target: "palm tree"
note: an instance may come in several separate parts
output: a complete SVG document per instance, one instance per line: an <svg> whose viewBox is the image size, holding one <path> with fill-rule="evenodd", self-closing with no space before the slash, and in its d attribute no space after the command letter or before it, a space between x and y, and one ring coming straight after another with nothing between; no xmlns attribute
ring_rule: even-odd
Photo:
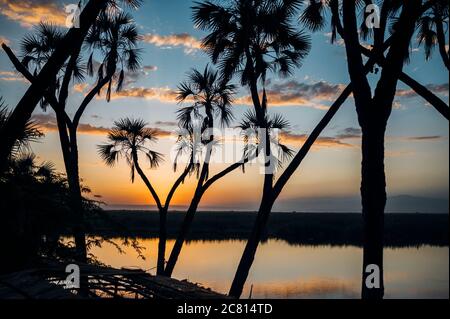
<svg viewBox="0 0 450 319"><path fill-rule="evenodd" d="M24 128L21 133L17 138L9 155L8 156L8 160L11 160L23 153L30 150L31 144L32 142L36 142L45 135L39 130L38 124L33 121L29 119L26 123ZM8 120L11 114L6 105L4 99L0 96L0 131Z"/></svg>
<svg viewBox="0 0 450 319"><path fill-rule="evenodd" d="M448 119L448 106L443 105L420 86L404 74L402 70L404 62L408 59L409 47L417 27L422 22L422 31L425 24L423 20L434 10L433 6L437 5L448 6L444 1L381 1L380 28L369 30L363 21L358 32L358 21L357 16L365 10L365 6L358 6L352 1L345 1L341 3L335 0L320 2L311 1L310 5L306 8L301 19L313 30L320 30L325 24L325 15L330 11L334 41L338 35L344 40L347 56L347 61L358 118L362 131L362 172L361 191L364 226L364 247L362 289L362 298L382 298L384 293L383 274L383 229L384 209L386 201L386 185L384 167L384 139L386 127L390 114L398 80L405 82L429 101L434 101L433 105ZM368 55L383 67L380 78L373 94L367 78L368 69L363 64L362 54ZM369 289L365 283L368 274L365 270L370 263L379 266L381 278L379 288ZM372 50L368 50L361 46L359 36L366 40L373 36ZM385 39L386 28L391 23L390 38ZM382 52L389 48L386 58ZM372 4L370 0L365 4Z"/></svg>
<svg viewBox="0 0 450 319"><path fill-rule="evenodd" d="M139 163L139 154L144 154L150 164L150 168L154 168L158 167L163 158L161 154L149 148L149 144L156 142L158 131L153 129L147 128L145 121L126 118L115 122L114 126L108 134L108 144L99 145L99 154L108 166L114 166L122 155L131 169L131 181L134 182L136 170L147 187L156 204L160 215L157 272L158 275L163 275L164 269L166 243L167 239L167 214L171 200L177 189L184 181L187 175L192 171L193 165L192 161L189 161L182 173L176 180L172 186L163 205L156 191L150 181L145 174Z"/></svg>
<svg viewBox="0 0 450 319"><path fill-rule="evenodd" d="M437 46L444 65L449 69L450 67L448 46L446 48L446 30L445 26L446 24L448 29L449 5L448 1L435 1L432 6L431 10L429 10L420 18L418 23L419 29L418 34L419 44L423 44L425 50L425 56L427 60L431 57L433 49Z"/></svg>
<svg viewBox="0 0 450 319"><path fill-rule="evenodd" d="M85 68L81 56L81 49L75 53L71 57L56 76L46 92L45 98L41 100L41 105L45 108L48 104L55 110L61 146L69 184L72 195L72 209L79 214L79 221L75 231L75 240L79 249L80 261L86 261L86 245L82 229L83 217L78 158L77 131L81 117L92 100L108 84L106 97L109 102L113 80L118 83L116 90L120 90L123 85L125 70L135 71L140 66L140 51L137 47L139 36L131 16L125 13L112 14L102 13L86 37L86 48L92 51ZM36 78L30 72L30 68L34 69L33 73L37 74L57 49L64 38L63 33L57 28L42 22L36 29L36 33L26 36L22 42L23 59L21 64L10 50L6 50L14 65L25 77L31 81ZM97 51L104 58L97 71L97 83L87 94L71 119L66 111L66 103L71 81L84 81L87 68L87 75L93 75L93 51ZM117 65L121 66L120 71L117 70Z"/></svg>
<svg viewBox="0 0 450 319"><path fill-rule="evenodd" d="M193 7L193 18L196 28L211 31L203 40L203 47L210 56L212 61L219 66L222 78L229 79L236 74L240 74L241 83L249 88L254 108L254 113L257 120L257 126L267 130L263 139L269 142L270 138L267 116L267 97L265 91L265 84L267 73L271 71L279 72L282 77L290 75L294 67L300 66L302 60L310 50L310 41L308 36L293 26L293 19L301 5L302 1L237 0L224 5L215 4L209 1L198 3ZM266 225L273 201L272 193L273 189L273 158L270 147L270 143L263 143L266 168L261 203L257 218L234 279L230 292L231 296L240 296L260 240L262 232ZM262 83L262 97L258 88L258 82Z"/></svg>
<svg viewBox="0 0 450 319"><path fill-rule="evenodd" d="M187 147L194 163L194 168L198 169L198 180L194 195L186 214L166 266L164 275L171 276L185 240L188 234L198 206L203 195L207 188L205 185L209 177L210 163L211 156L215 143L213 131L215 118L217 118L222 126L228 126L234 118L231 110L232 98L235 92L235 86L229 83L220 79L217 72L206 66L203 72L193 69L188 75L188 80L179 85L178 94L178 100L180 103L188 101L189 105L182 108L178 111L179 126L187 132L188 141L180 139L180 150ZM202 167L198 156L204 147L206 149ZM194 124L198 122L198 127ZM200 138L195 138L197 134Z"/></svg>
<svg viewBox="0 0 450 319"><path fill-rule="evenodd" d="M8 121L5 125L0 133L0 171L4 169L9 154L17 138L21 133L26 123L30 118L37 104L41 100L49 86L54 83L54 79L68 58L79 51L88 32L100 13L112 6L117 6L120 1L112 0L90 0L84 8L80 16L80 28L71 28L65 35L63 39L53 53L48 57L48 61L37 75L35 80L28 89L15 108ZM123 0L120 2L133 7L138 7L142 0Z"/></svg>

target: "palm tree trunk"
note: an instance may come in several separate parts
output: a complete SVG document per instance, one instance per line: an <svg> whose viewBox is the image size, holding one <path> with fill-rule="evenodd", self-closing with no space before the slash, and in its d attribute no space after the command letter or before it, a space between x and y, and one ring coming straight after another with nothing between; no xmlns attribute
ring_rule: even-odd
<svg viewBox="0 0 450 319"><path fill-rule="evenodd" d="M362 286L362 299L382 299L384 294L383 269L383 254L384 212L386 201L386 185L384 165L384 138L386 123L381 120L377 123L372 123L368 126L362 128L362 171L361 190L364 234L363 243L363 263ZM379 282L379 286L372 287L366 282L371 274L368 270L368 265L376 265L379 270L379 277L374 279Z"/></svg>
<svg viewBox="0 0 450 319"><path fill-rule="evenodd" d="M228 295L235 298L240 298L251 267L253 263L256 253L259 244L265 231L270 214L274 201L271 195L263 194L263 198L250 236L247 242L236 272Z"/></svg>
<svg viewBox="0 0 450 319"><path fill-rule="evenodd" d="M163 209L163 210L159 212L160 217L159 224L159 241L158 246L157 267L157 275L164 275L165 261L166 242L167 240L167 210Z"/></svg>
<svg viewBox="0 0 450 319"><path fill-rule="evenodd" d="M164 272L165 276L171 277L174 269L177 262L182 249L184 243L189 233L194 217L203 194L202 188L198 188L196 191L189 207L187 211L181 227L172 250L169 258Z"/></svg>
<svg viewBox="0 0 450 319"><path fill-rule="evenodd" d="M15 108L8 121L0 133L0 172L7 166L7 160L15 142L23 130L26 123L30 118L37 104L43 97L47 89L52 83L51 79L54 79L69 56L81 46L88 31L102 9L104 9L107 2L106 0L96 1L98 0L90 0L85 7L80 17L80 28L74 28L70 29L60 45L54 52L33 83L30 86Z"/></svg>
<svg viewBox="0 0 450 319"><path fill-rule="evenodd" d="M213 141L213 137L211 136L207 151L206 157L202 169L193 198L187 211L174 245L170 255L164 272L165 276L171 277L185 241L188 235L199 204L204 193L206 189L203 185L206 178L208 174L209 166L209 162L212 150L211 142Z"/></svg>
<svg viewBox="0 0 450 319"><path fill-rule="evenodd" d="M401 74L405 58L408 54L409 47L421 10L421 0L411 0L404 3L399 20L399 28L394 35L395 39L387 55L386 60L371 103L367 104L362 111L365 115L362 125L362 172L361 189L364 235L363 242L362 299L382 299L384 295L383 258L384 212L386 201L386 180L384 162L384 145L386 126L392 110L392 106L396 91L398 80ZM377 276L368 269L368 265L374 265L379 272Z"/></svg>
<svg viewBox="0 0 450 319"><path fill-rule="evenodd" d="M70 135L70 167L67 171L68 173L69 187L71 195L71 208L74 213L75 222L74 233L76 248L77 260L81 262L87 262L87 249L85 229L84 225L85 219L85 214L82 201L82 195L79 174L79 166L76 133L72 131Z"/></svg>

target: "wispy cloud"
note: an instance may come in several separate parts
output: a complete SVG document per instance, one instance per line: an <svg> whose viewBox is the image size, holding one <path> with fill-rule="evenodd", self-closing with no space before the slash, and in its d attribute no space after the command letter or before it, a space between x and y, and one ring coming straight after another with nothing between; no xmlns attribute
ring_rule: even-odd
<svg viewBox="0 0 450 319"><path fill-rule="evenodd" d="M429 84L425 85L426 88L436 94L440 94L446 96L450 95L449 94L449 83L445 83L441 84ZM410 89L401 89L397 90L396 95L399 97L403 97L407 98L416 97L418 96L416 92L414 90Z"/></svg>
<svg viewBox="0 0 450 319"><path fill-rule="evenodd" d="M407 137L407 140L414 141L430 141L441 140L443 137L439 135L431 135L429 136L417 136Z"/></svg>
<svg viewBox="0 0 450 319"><path fill-rule="evenodd" d="M320 81L312 83L303 83L293 80L284 82L269 84L266 91L268 99L268 106L292 106L307 107L319 109L327 109L330 107L323 102L330 102L335 100L344 87L344 84L332 84L324 81ZM236 99L236 103L239 104L251 105L252 104L250 96L247 96Z"/></svg>
<svg viewBox="0 0 450 319"><path fill-rule="evenodd" d="M345 85L337 84L332 84L322 81L310 84L302 83L295 81L288 81L290 82L280 83L269 85L266 91L268 96L268 103L269 107L284 106L307 107L325 110L330 107L323 103L334 101ZM119 92L114 92L110 98L114 99L137 98L153 100L157 100L164 103L176 103L177 90L169 87L131 87L126 88ZM252 105L252 101L250 96L243 96L235 99L235 105ZM83 83L74 85L74 90L80 92L86 92L88 86Z"/></svg>
<svg viewBox="0 0 450 319"><path fill-rule="evenodd" d="M153 123L156 124L154 125L161 126L170 127L174 127L178 125L178 123L174 121L157 121Z"/></svg>
<svg viewBox="0 0 450 319"><path fill-rule="evenodd" d="M35 114L32 118L44 133L54 132L58 132L57 122L55 116L51 114ZM80 123L77 130L79 134L90 135L102 135L106 136L110 129L109 127L99 126L93 125L95 124ZM172 136L172 132L167 130L156 128L157 134L159 138L164 138Z"/></svg>
<svg viewBox="0 0 450 319"><path fill-rule="evenodd" d="M355 147L354 145L344 142L339 138L335 137L325 136L323 137L319 137L314 144L313 147L339 147L350 148ZM309 135L307 134L299 134L288 132L280 133L281 142L289 144L298 146L303 144L307 139Z"/></svg>
<svg viewBox="0 0 450 319"><path fill-rule="evenodd" d="M339 132L336 136L336 138L341 139L351 139L360 138L361 136L361 128L349 127L339 131Z"/></svg>
<svg viewBox="0 0 450 319"><path fill-rule="evenodd" d="M157 100L161 102L168 103L177 103L176 98L177 94L176 91L168 87L135 87L116 92L112 94L111 99L114 100L128 98L139 98L153 100Z"/></svg>
<svg viewBox="0 0 450 319"><path fill-rule="evenodd" d="M155 45L159 47L169 48L176 47L183 47L185 52L185 53L189 54L201 48L201 41L191 35L187 33L183 33L167 35L160 35L152 33L148 33L142 37L144 42L150 43Z"/></svg>
<svg viewBox="0 0 450 319"><path fill-rule="evenodd" d="M0 0L0 13L9 19L15 21L28 28L39 23L39 22L44 21L51 22L57 25L65 25L67 15L63 4L49 0L40 0L36 1L28 0L23 0L19 1L13 0Z"/></svg>
<svg viewBox="0 0 450 319"><path fill-rule="evenodd" d="M50 114L35 114L32 118L37 124L44 133L53 132L58 131L57 122L55 116ZM79 134L100 135L106 135L109 129L105 127L92 125L90 124L80 123L78 129Z"/></svg>
<svg viewBox="0 0 450 319"><path fill-rule="evenodd" d="M124 75L124 79L123 86L125 90L136 83L140 80L144 79L149 76L150 76L150 72L154 72L158 70L157 66L150 65L146 65L141 68L135 71L126 71ZM87 83L77 83L73 85L73 89L75 92L84 93L92 86ZM94 73L96 73L101 63L94 61L94 68L93 66Z"/></svg>
<svg viewBox="0 0 450 319"><path fill-rule="evenodd" d="M9 71L0 71L0 81L11 81L28 82L24 77L15 72Z"/></svg>

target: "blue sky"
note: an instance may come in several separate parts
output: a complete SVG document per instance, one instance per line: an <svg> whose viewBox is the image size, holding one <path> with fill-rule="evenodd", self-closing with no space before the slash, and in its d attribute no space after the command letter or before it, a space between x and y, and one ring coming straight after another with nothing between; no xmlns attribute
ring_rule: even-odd
<svg viewBox="0 0 450 319"><path fill-rule="evenodd" d="M143 37L140 46L143 50L142 71L131 76L122 96L114 97L109 104L103 99L96 99L88 108L82 119L83 124L102 129L111 127L113 121L125 116L142 117L152 126L167 130L174 130L173 124L160 122L175 122L175 112L179 107L173 100L173 92L192 67L202 69L211 61L199 48L199 40L206 34L195 29L191 21L191 1L172 0L168 1L148 1L133 15ZM386 148L386 165L389 194L448 198L448 122L422 99L411 92L409 88L399 82L398 88L399 94L388 126ZM295 71L292 77L282 79L272 74L269 88L273 89L272 101L283 101L283 103L269 103L271 111L283 114L291 123L290 133L300 137L289 146L298 149L302 144L301 136L311 131L349 80L344 47L338 44L330 45L329 28L312 35L312 49L300 68ZM355 132L358 127L353 101L349 98L322 135L327 138L318 143L282 194L278 204L281 209L300 210L302 199L321 198L353 198L358 196L360 156L358 138L340 138L347 132ZM116 168L104 167L96 153L96 145L106 139L102 131L92 132L85 131L80 135L80 171L86 183L109 204L152 204L141 182L131 185L127 168L123 162ZM0 36L16 53L20 54L20 38L33 31L32 25L36 23L36 13L42 13L42 18L61 24L65 17L64 6L68 1L17 1L0 0ZM254 167L244 176L237 171L214 186L204 199L204 207L224 207L236 209L254 209L258 204L260 185L257 171ZM425 61L423 49L413 43L410 62L403 70L422 84L428 85L448 104L448 72L436 51L431 61ZM15 73L5 53L0 52L0 94L10 106L14 106L29 85ZM57 135L49 128L46 137L33 148L41 160L50 160L63 170ZM170 169L170 159L168 155L165 163L159 170L147 171L164 194L176 176ZM69 100L69 110L73 110L80 102L89 83L95 80L90 78L85 84L72 88ZM174 203L181 206L188 204L190 187L195 181L189 181ZM173 143L170 139L162 137L156 148L167 155ZM51 122L52 112L37 109L35 115L39 120ZM235 115L238 120L249 106L235 103ZM245 88L240 88L238 97L241 102L248 93ZM374 88L378 77L372 74L370 80ZM289 82L292 86L292 91L287 92ZM235 189L236 182L244 189ZM224 193L231 197L224 200ZM243 191L250 196L242 196Z"/></svg>

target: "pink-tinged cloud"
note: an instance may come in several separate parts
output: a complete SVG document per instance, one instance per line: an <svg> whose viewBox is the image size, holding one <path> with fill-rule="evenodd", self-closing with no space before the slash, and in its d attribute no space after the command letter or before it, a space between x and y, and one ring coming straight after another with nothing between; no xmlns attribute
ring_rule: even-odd
<svg viewBox="0 0 450 319"><path fill-rule="evenodd" d="M143 41L149 43L153 44L159 47L183 47L186 53L191 53L201 48L201 41L191 35L187 33L174 34L168 35L160 35L152 33L148 33L142 37Z"/></svg>
<svg viewBox="0 0 450 319"><path fill-rule="evenodd" d="M151 87L147 88L141 87L139 88L132 88L117 92L112 95L112 99L136 98L140 98L153 100L157 100L161 102L170 103L176 103L177 101L176 99L177 93L176 91L167 87Z"/></svg>
<svg viewBox="0 0 450 319"><path fill-rule="evenodd" d="M448 96L449 94L449 83L445 83L441 84L429 84L425 85L426 88L436 94L439 94L444 96ZM397 97L403 97L407 98L418 97L417 93L414 90L410 89L398 89L396 93Z"/></svg>
<svg viewBox="0 0 450 319"><path fill-rule="evenodd" d="M2 81L15 82L15 81L28 83L28 81L22 76L15 72L9 71L0 71L0 81Z"/></svg>
<svg viewBox="0 0 450 319"><path fill-rule="evenodd" d="M35 122L44 133L56 132L58 131L57 122L55 116L51 114L38 114L33 116L32 120ZM98 126L91 124L84 123L80 123L77 131L79 134L90 135L102 135L106 136L110 130L110 128L102 126ZM169 131L156 128L157 134L158 137L163 138L172 136L172 133Z"/></svg>
<svg viewBox="0 0 450 319"><path fill-rule="evenodd" d="M300 83L296 81L291 81L282 83L270 85L267 89L268 103L269 107L284 106L308 107L322 110L326 110L330 107L323 103L334 101L342 90L345 85L337 84L331 84L322 81L310 84ZM157 100L161 102L170 103L177 103L176 98L177 94L176 90L166 87L132 87L113 94L111 99L137 98ZM235 98L234 105L253 105L249 95ZM84 92L86 88L86 84L80 84L75 88L80 92Z"/></svg>
<svg viewBox="0 0 450 319"><path fill-rule="evenodd" d="M345 87L343 84L332 84L324 81L320 81L312 83L304 83L293 80L276 83L269 83L266 90L269 108L271 106L291 106L306 107L325 110L330 107L323 102L331 102L336 99ZM236 103L239 104L252 105L251 96L246 96L236 99Z"/></svg>
<svg viewBox="0 0 450 319"><path fill-rule="evenodd" d="M54 1L46 0L35 1L27 0L22 0L18 1L14 0L0 0L0 13L9 19L15 21L28 28L38 24L42 21L49 22L57 25L64 26L66 22L67 13L65 13L65 9L63 5Z"/></svg>
<svg viewBox="0 0 450 319"><path fill-rule="evenodd" d="M325 136L323 137L318 137L313 146L314 147L329 147L348 148L352 148L356 146L342 141L340 138L336 137ZM305 134L297 134L289 132L283 132L279 135L281 142L287 144L299 147L304 144L307 139L309 135Z"/></svg>

